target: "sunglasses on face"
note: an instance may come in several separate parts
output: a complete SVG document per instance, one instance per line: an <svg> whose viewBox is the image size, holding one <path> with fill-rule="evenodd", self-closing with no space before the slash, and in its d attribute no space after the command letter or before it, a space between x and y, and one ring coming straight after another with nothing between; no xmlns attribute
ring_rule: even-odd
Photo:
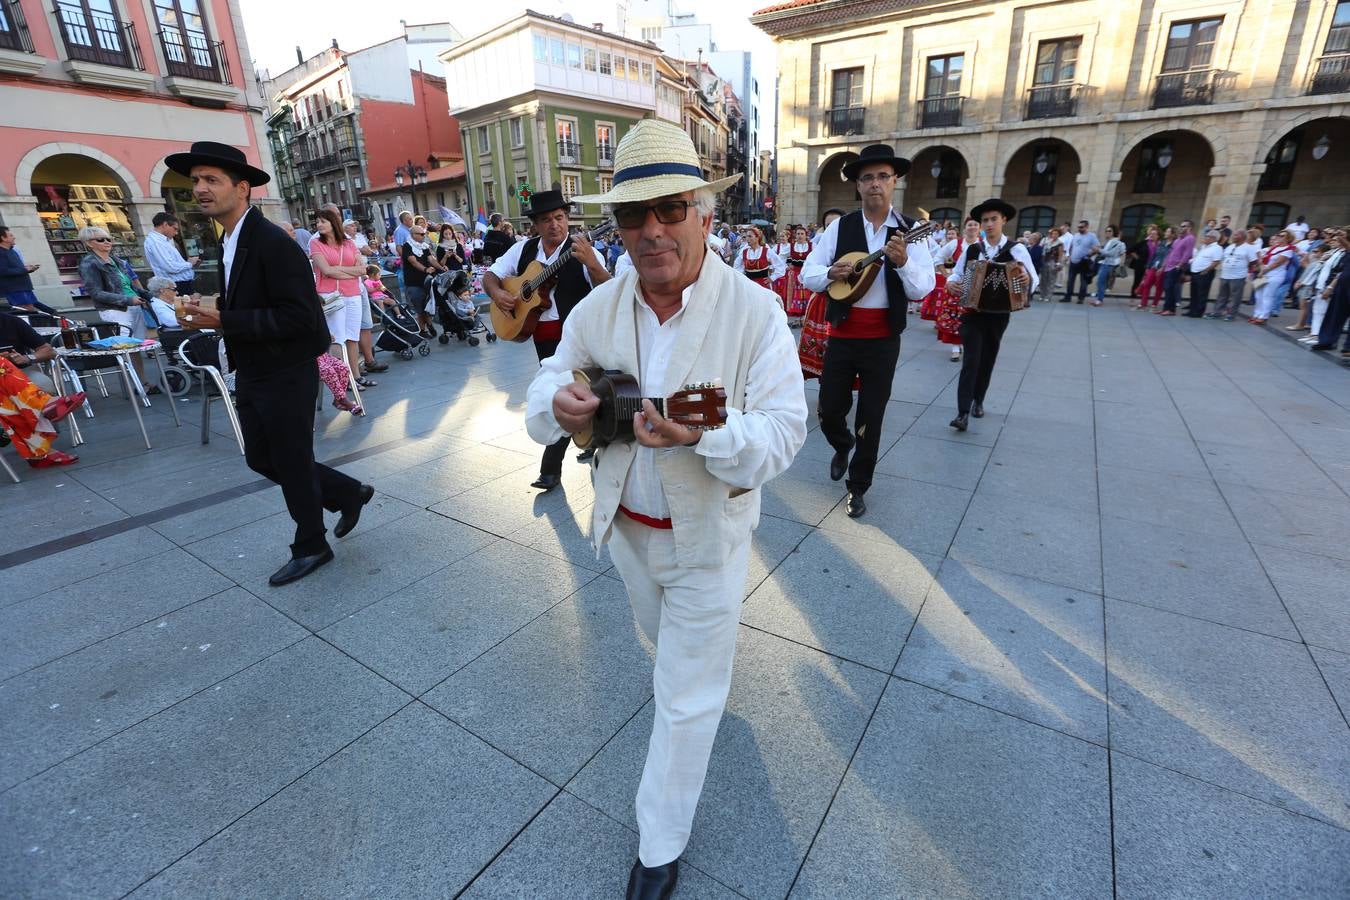
<svg viewBox="0 0 1350 900"><path fill-rule="evenodd" d="M111 243L112 239L109 237L94 237L89 239L92 242L107 242Z"/></svg>
<svg viewBox="0 0 1350 900"><path fill-rule="evenodd" d="M621 228L630 229L642 227L646 222L649 211L655 214L657 221L662 224L677 224L686 221L689 207L695 204L690 200L664 200L650 205L635 204L617 207L613 213L616 224Z"/></svg>

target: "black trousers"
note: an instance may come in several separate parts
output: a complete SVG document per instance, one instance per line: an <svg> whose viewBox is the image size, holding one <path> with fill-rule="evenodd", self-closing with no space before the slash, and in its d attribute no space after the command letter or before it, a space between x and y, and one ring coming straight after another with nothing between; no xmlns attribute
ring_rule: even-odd
<svg viewBox="0 0 1350 900"><path fill-rule="evenodd" d="M236 404L244 441L246 462L252 470L280 485L290 517L296 524L295 540L291 547L293 558L321 553L327 546L322 510L341 512L357 503L360 481L314 461L313 430L319 383L317 363L312 360L274 374L250 378L240 371L236 384Z"/></svg>
<svg viewBox="0 0 1350 900"><path fill-rule="evenodd" d="M1074 290L1075 278L1079 279L1078 288L1078 295L1079 301L1084 300L1095 271L1095 265L1093 261L1085 258L1076 263L1069 263L1063 300L1069 300Z"/></svg>
<svg viewBox="0 0 1350 900"><path fill-rule="evenodd" d="M836 451L853 450L846 481L847 490L855 494L863 494L871 485L876 462L884 417L900 349L899 335L887 338L845 339L831 337L826 347L819 391L818 414L822 433ZM852 387L856 376L859 381L858 402L853 431L848 428L847 418L852 406Z"/></svg>
<svg viewBox="0 0 1350 900"><path fill-rule="evenodd" d="M1350 315L1350 277L1343 275L1338 280L1326 310L1318 337L1318 344L1334 347L1340 339ZM1346 337L1342 350L1350 350L1350 337Z"/></svg>
<svg viewBox="0 0 1350 900"><path fill-rule="evenodd" d="M1010 314L968 312L963 315L959 331L962 342L962 364L958 385L958 414L964 415L969 413L972 403L977 401L983 404L1000 347L1002 336L1007 327Z"/></svg>
<svg viewBox="0 0 1350 900"><path fill-rule="evenodd" d="M570 436L565 436L559 440L549 445L544 450L541 463L540 474L561 477L562 469L562 464L565 458ZM534 344L538 358L541 362L555 354L560 342L556 340L535 340Z"/></svg>
<svg viewBox="0 0 1350 900"><path fill-rule="evenodd" d="M1192 273L1190 284L1190 301L1185 316L1198 318L1203 316L1209 300L1209 292L1215 275L1213 271L1201 273Z"/></svg>

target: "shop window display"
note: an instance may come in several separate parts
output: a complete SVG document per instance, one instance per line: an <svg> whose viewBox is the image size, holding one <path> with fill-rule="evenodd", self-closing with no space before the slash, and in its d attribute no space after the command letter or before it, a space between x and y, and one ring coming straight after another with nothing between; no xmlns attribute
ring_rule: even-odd
<svg viewBox="0 0 1350 900"><path fill-rule="evenodd" d="M87 226L103 227L114 239L113 253L125 257L138 272L146 269L140 240L134 230L126 212L121 187L111 185L51 184L35 184L33 188L37 201L37 211L63 283L71 287L73 294L79 292L80 282L78 266L87 248L77 239L80 229Z"/></svg>

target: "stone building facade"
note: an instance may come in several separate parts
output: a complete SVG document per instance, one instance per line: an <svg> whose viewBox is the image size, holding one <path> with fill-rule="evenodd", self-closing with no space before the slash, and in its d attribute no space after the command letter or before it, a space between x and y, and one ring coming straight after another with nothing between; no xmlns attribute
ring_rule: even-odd
<svg viewBox="0 0 1350 900"><path fill-rule="evenodd" d="M1345 223L1350 186L1350 8L1348 0L1283 0L1211 2L1164 0L1138 4L1099 0L795 0L755 12L751 21L776 39L780 74L777 160L780 221L817 221L829 206L857 207L856 195L839 170L861 147L874 142L892 143L915 164L897 191L897 205L953 218L987 196L1001 196L1021 209L1019 229L1087 218L1095 229L1108 222L1125 225L1128 237L1146 222L1231 216L1234 222L1260 221L1274 227L1302 213L1312 224Z"/></svg>

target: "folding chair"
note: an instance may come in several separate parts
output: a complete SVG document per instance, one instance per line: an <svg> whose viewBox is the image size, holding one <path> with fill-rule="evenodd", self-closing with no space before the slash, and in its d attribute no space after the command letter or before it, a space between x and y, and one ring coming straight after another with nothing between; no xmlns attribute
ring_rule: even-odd
<svg viewBox="0 0 1350 900"><path fill-rule="evenodd" d="M211 399L209 385L213 383L219 393L239 446L241 455L245 453L242 431L230 392L219 367L218 335L208 332L191 337L179 344L176 353L184 365L202 375L201 382L202 403L201 444L208 444L210 439L210 421Z"/></svg>

